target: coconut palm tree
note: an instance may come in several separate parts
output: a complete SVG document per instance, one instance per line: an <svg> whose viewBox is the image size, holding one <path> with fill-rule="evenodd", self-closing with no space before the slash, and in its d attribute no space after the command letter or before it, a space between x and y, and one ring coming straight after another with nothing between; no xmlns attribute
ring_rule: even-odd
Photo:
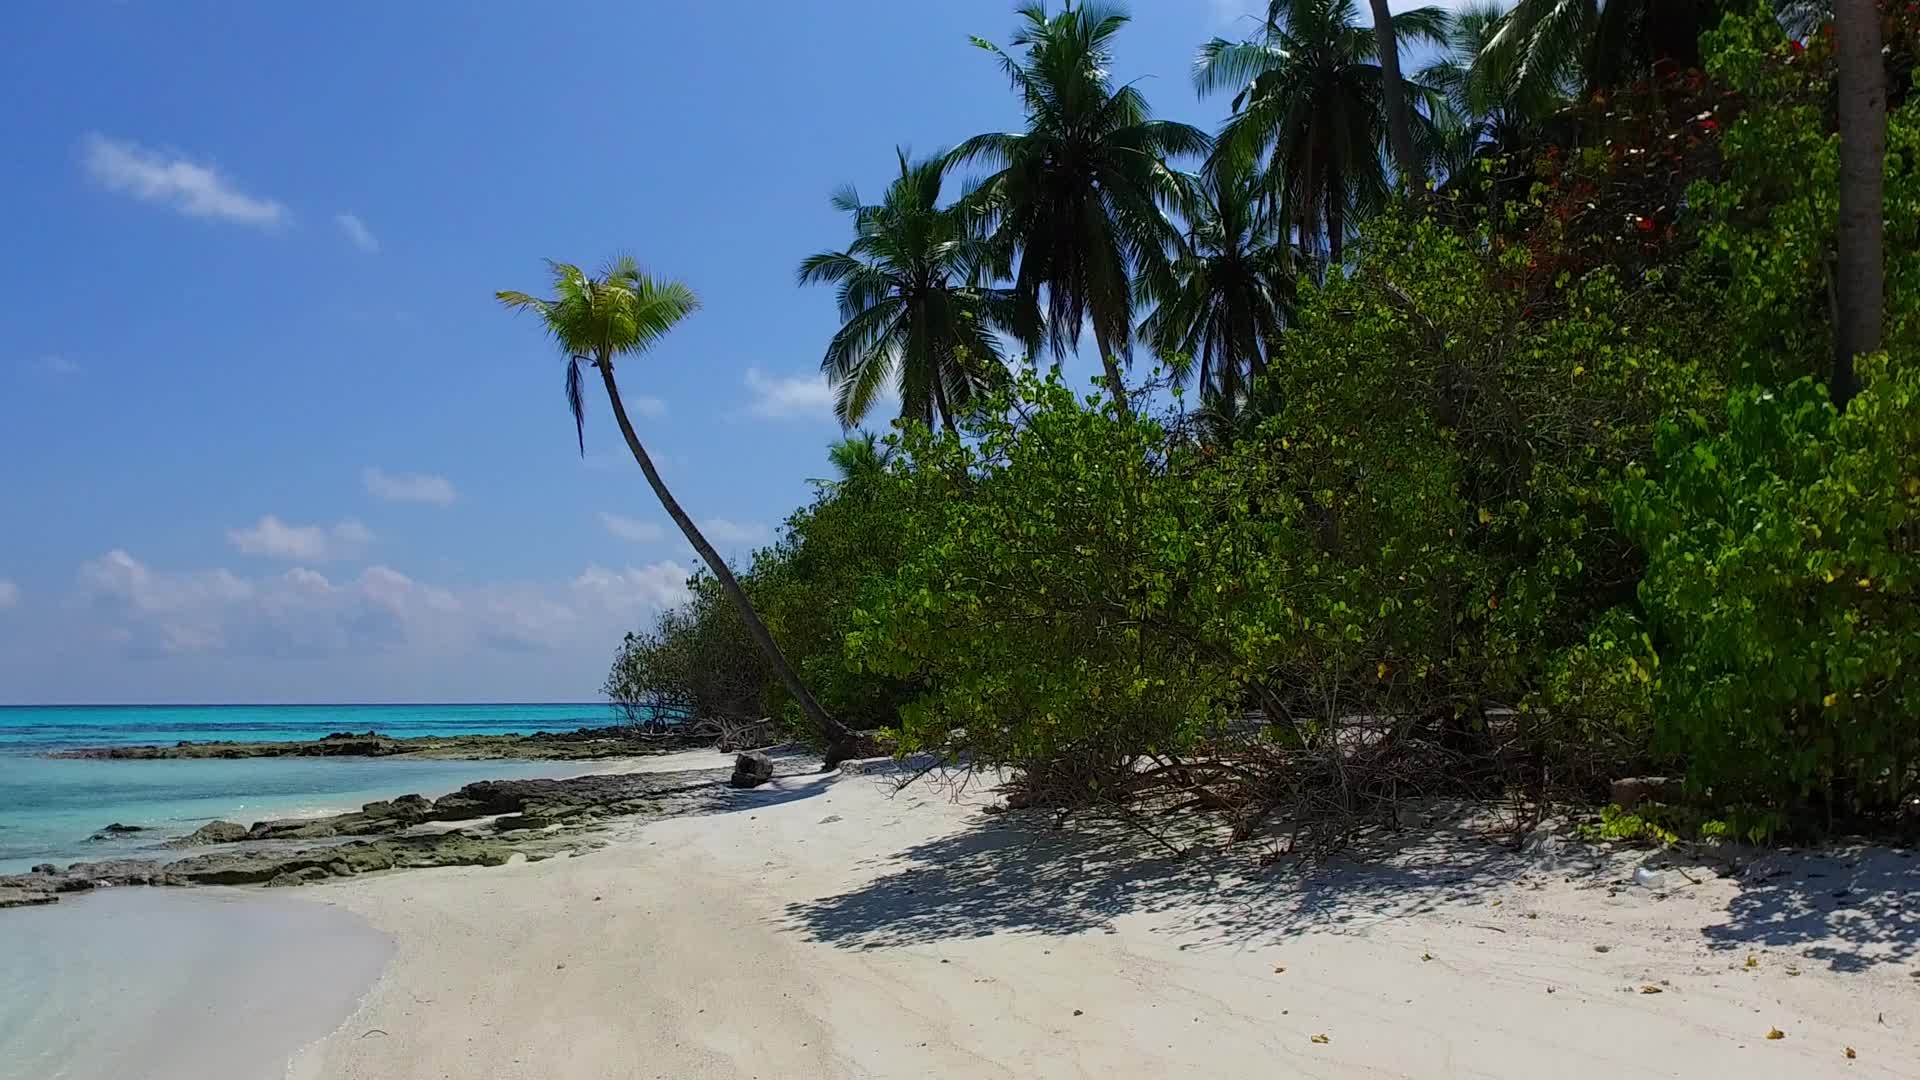
<svg viewBox="0 0 1920 1080"><path fill-rule="evenodd" d="M1571 72L1580 71L1582 87L1589 92L1615 86L1644 73L1700 66L1700 33L1715 26L1733 4L1731 0L1517 0L1483 53L1481 63L1496 80L1510 80L1530 95L1563 83Z"/></svg>
<svg viewBox="0 0 1920 1080"><path fill-rule="evenodd" d="M940 156L912 164L904 151L898 151L899 173L878 205L864 205L850 186L835 194L832 205L852 216L855 238L847 249L811 255L799 267L800 284L836 283L842 327L828 345L821 367L836 387L836 413L844 426L858 424L889 382L898 390L902 416L931 426L937 419L952 430L956 414L980 391L1003 380L1005 369L998 331L1029 340L1036 336L1036 318L1013 290L984 286L995 264L994 253L975 212L940 205L945 159Z"/></svg>
<svg viewBox="0 0 1920 1080"><path fill-rule="evenodd" d="M853 740L850 731L821 708L777 646L731 570L667 488L636 433L619 392L615 372L615 360L643 354L700 305L695 295L684 283L650 277L628 256L614 261L596 277L571 264L549 261L554 297L542 299L517 291L498 291L495 298L510 309L532 311L558 346L564 359L566 400L576 424L577 443L584 454L584 404L583 367L598 371L620 431L657 498L703 560L737 610L765 658L811 722L828 742L830 766Z"/></svg>
<svg viewBox="0 0 1920 1080"><path fill-rule="evenodd" d="M1110 73L1113 38L1129 21L1122 8L1087 2L1052 15L1044 1L1019 7L1022 24L1011 40L1020 58L983 39L974 42L996 57L1027 110L1024 131L976 135L951 152L952 163L983 162L998 169L981 183L968 203L990 217L1018 262L1013 288L1031 303L1046 295L1046 339L1057 357L1078 344L1083 326L1090 324L1117 411L1131 414L1121 364L1129 358L1134 319L1132 284L1137 276L1165 273L1166 249L1176 233L1162 208L1182 190L1183 179L1168 162L1181 157L1204 155L1211 147L1206 134L1186 124L1154 120L1145 97L1132 85L1116 86Z"/></svg>
<svg viewBox="0 0 1920 1080"><path fill-rule="evenodd" d="M1201 94L1232 91L1234 113L1218 135L1212 168L1246 169L1264 163L1272 198L1284 207L1303 247L1317 248L1323 235L1329 262L1340 262L1350 213L1379 204L1389 188L1380 153L1387 137L1382 109L1384 76L1378 62L1379 42L1372 30L1359 24L1355 0L1272 0L1260 37L1239 43L1217 38L1203 46L1195 62L1195 83ZM1444 10L1425 6L1390 18L1395 42L1441 42L1446 26ZM1408 81L1406 91L1417 100L1438 104L1440 98L1428 88ZM1410 123L1428 128L1428 118L1410 116Z"/></svg>
<svg viewBox="0 0 1920 1080"><path fill-rule="evenodd" d="M1835 370L1831 391L1837 406L1843 409L1861 387L1853 364L1857 355L1876 351L1881 344L1884 295L1884 188L1887 81L1883 56L1881 17L1877 0L1835 0L1833 7L1838 74L1837 114L1840 142L1837 259L1833 289L1837 307L1835 314Z"/></svg>
<svg viewBox="0 0 1920 1080"><path fill-rule="evenodd" d="M1157 305L1142 323L1140 336L1170 367L1176 383L1197 382L1203 401L1214 396L1236 399L1253 378L1265 373L1269 348L1287 321L1295 280L1294 251L1263 197L1260 178L1245 170L1207 175L1182 210L1189 224L1175 251L1169 276L1144 283L1140 300Z"/></svg>
<svg viewBox="0 0 1920 1080"><path fill-rule="evenodd" d="M1416 81L1444 95L1451 107L1435 125L1442 139L1434 154L1450 177L1459 177L1480 156L1510 154L1535 144L1541 136L1541 125L1551 114L1565 106L1579 87L1577 70L1566 71L1558 82L1539 80L1523 89L1507 72L1498 72L1478 62L1488 44L1500 30L1506 9L1500 0L1477 0L1450 14L1444 47L1439 56L1416 73Z"/></svg>
<svg viewBox="0 0 1920 1080"><path fill-rule="evenodd" d="M892 456L892 448L882 443L876 435L870 432L860 432L845 437L829 446L828 458L838 475L838 479L824 482L829 488L841 488L854 483L873 478L885 470Z"/></svg>

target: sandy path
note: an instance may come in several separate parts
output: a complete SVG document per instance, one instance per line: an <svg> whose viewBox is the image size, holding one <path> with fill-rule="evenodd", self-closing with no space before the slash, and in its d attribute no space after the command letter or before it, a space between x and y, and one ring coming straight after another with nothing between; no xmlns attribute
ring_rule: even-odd
<svg viewBox="0 0 1920 1080"><path fill-rule="evenodd" d="M1915 1076L1920 1070L1920 861L1887 852L1861 862L1781 863L1791 874L1744 887L1708 875L1696 886L1667 871L1668 891L1611 887L1632 864L1570 866L1465 839L1437 840L1384 861L1311 873L1252 870L1247 859L1174 861L1117 834L1062 833L978 813L978 800L918 787L894 797L877 777L793 777L740 797L734 812L633 825L606 851L543 864L424 871L318 886L307 893L353 909L398 937L398 956L356 1016L294 1063L296 1080L872 1077L1703 1077ZM687 754L646 767L709 767L714 759Z"/></svg>

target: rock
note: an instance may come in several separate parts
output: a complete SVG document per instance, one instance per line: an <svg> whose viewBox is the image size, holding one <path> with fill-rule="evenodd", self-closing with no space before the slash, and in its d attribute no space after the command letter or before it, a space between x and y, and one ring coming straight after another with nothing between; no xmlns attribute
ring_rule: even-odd
<svg viewBox="0 0 1920 1080"><path fill-rule="evenodd" d="M709 731L646 732L623 726L525 734L396 737L375 732L334 732L318 739L295 742L178 742L170 746L153 745L80 748L50 752L49 757L73 759L231 759L265 757L334 756L386 757L403 755L439 759L480 760L516 759L581 760L643 755L712 746L716 737Z"/></svg>
<svg viewBox="0 0 1920 1080"><path fill-rule="evenodd" d="M231 843L247 839L249 834L246 827L236 823L222 820L216 820L203 825L187 836L169 842L174 846L195 846Z"/></svg>
<svg viewBox="0 0 1920 1080"><path fill-rule="evenodd" d="M9 887L0 887L0 909L51 904L57 902L58 897L52 893L44 890Z"/></svg>
<svg viewBox="0 0 1920 1080"><path fill-rule="evenodd" d="M1611 783L1611 802L1624 810L1632 810L1644 802L1662 803L1675 801L1681 795L1681 783L1677 778L1661 777L1620 778Z"/></svg>
<svg viewBox="0 0 1920 1080"><path fill-rule="evenodd" d="M390 801L382 801L365 804L360 812L368 818L392 821L407 827L433 819L434 805L432 801L418 794L409 794Z"/></svg>
<svg viewBox="0 0 1920 1080"><path fill-rule="evenodd" d="M94 838L102 838L129 835L146 831L144 827L114 822L104 827L94 834Z"/></svg>
<svg viewBox="0 0 1920 1080"><path fill-rule="evenodd" d="M59 868L54 864L50 863L34 864L30 872L34 874L55 874L59 873Z"/></svg>
<svg viewBox="0 0 1920 1080"><path fill-rule="evenodd" d="M732 788L750 788L759 786L770 781L773 775L773 765L771 759L764 753L755 751L737 755L733 772L728 782Z"/></svg>
<svg viewBox="0 0 1920 1080"><path fill-rule="evenodd" d="M330 838L341 834L340 824L336 818L320 818L316 819L283 819L255 822L248 831L246 839L253 840L318 839ZM345 817L358 815L340 815Z"/></svg>
<svg viewBox="0 0 1920 1080"><path fill-rule="evenodd" d="M518 855L530 862L598 847L600 842L584 828L604 818L630 814L726 806L725 769L665 773L596 774L574 778L479 782L432 803L416 794L366 805L359 810L329 818L257 823L252 830L232 822L211 822L171 844L184 847L231 844L257 836L288 842L305 836L364 837L318 846L287 843L217 847L165 861L150 859L102 860L60 868L44 863L31 874L0 875L0 906L45 903L61 894L118 885L291 885L376 871L447 865L499 866ZM481 828L416 834L408 831L414 823L517 815L519 824L542 823L545 831L488 832Z"/></svg>

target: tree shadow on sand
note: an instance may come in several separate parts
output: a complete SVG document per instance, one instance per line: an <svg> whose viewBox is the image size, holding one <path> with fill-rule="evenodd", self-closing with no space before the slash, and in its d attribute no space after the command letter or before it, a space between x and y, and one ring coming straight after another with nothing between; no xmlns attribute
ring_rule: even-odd
<svg viewBox="0 0 1920 1080"><path fill-rule="evenodd" d="M1446 825L1395 837L1390 848L1377 847L1357 858L1261 869L1253 846L1224 849L1208 838L1184 858L1119 821L1090 821L1056 829L1046 815L1009 814L866 863L883 871L853 891L786 906L786 925L812 939L847 948L882 948L1008 933L1063 935L1111 928L1114 918L1137 913L1170 913L1172 930L1199 937L1196 947L1275 941L1309 931L1353 932L1369 924L1478 898L1537 864L1509 848Z"/></svg>
<svg viewBox="0 0 1920 1080"><path fill-rule="evenodd" d="M1802 956L1843 972L1862 971L1881 964L1908 962L1920 956L1920 860L1912 852L1869 848L1826 854L1782 854L1760 858L1745 869L1739 893L1729 902L1727 922L1702 930L1712 948L1734 951L1760 947L1794 949Z"/></svg>

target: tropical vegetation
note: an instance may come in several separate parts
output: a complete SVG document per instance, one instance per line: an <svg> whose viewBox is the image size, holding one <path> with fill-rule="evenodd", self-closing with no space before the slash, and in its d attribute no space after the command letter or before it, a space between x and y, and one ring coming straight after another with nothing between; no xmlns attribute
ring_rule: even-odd
<svg viewBox="0 0 1920 1080"><path fill-rule="evenodd" d="M1920 104L1911 94L1920 15L1900 4L1556 0L1402 13L1375 27L1352 0L1274 0L1253 36L1199 47L1197 87L1229 96L1233 113L1213 136L1153 118L1142 95L1110 74L1120 8L1028 4L1009 48L987 44L1028 114L1022 130L978 136L900 171L880 205L842 195L856 239L803 265L802 280L837 283L843 325L824 358L848 424L871 415L880 388L898 388L902 415L885 435L853 434L831 451L835 472L738 576L713 559L687 604L622 644L617 692L667 708L775 717L804 739L878 727L901 750L1014 769L1025 799L1130 812L1147 800L1225 814L1236 837L1283 817L1297 843L1335 842L1387 821L1409 793L1507 795L1535 816L1553 799L1601 799L1610 779L1647 772L1684 777L1684 807L1643 811L1708 837L1920 827ZM637 278L555 269L562 300L539 304L569 360L602 369L656 334L604 337L584 295ZM1100 354L1099 393L1083 393L1038 359L1073 348L1086 325ZM1127 380L1137 346L1165 376ZM977 164L990 173L945 195L946 178ZM762 623L778 650L742 645Z"/></svg>

